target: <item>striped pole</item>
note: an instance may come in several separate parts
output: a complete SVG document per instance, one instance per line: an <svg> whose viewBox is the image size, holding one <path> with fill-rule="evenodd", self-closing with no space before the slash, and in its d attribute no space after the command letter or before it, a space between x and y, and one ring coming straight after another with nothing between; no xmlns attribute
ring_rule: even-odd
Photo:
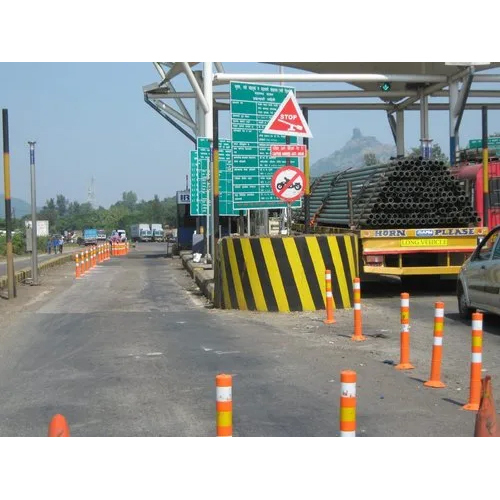
<svg viewBox="0 0 500 500"><path fill-rule="evenodd" d="M470 385L470 389L469 402L463 406L463 409L476 411L479 409L481 390L482 353L483 320L483 313L472 313L472 331L471 362Z"/></svg>
<svg viewBox="0 0 500 500"><path fill-rule="evenodd" d="M334 304L332 292L331 275L331 271L327 269L325 270L326 296L326 311L327 317L324 321L325 324L332 324L336 323L334 316Z"/></svg>
<svg viewBox="0 0 500 500"><path fill-rule="evenodd" d="M400 346L400 363L394 367L399 370L405 370L414 369L414 366L410 362L410 329L409 320L410 316L409 303L409 293L401 293L401 323Z"/></svg>
<svg viewBox="0 0 500 500"><path fill-rule="evenodd" d="M341 373L341 385L340 408L340 437L355 437L356 433L356 371L344 370Z"/></svg>
<svg viewBox="0 0 500 500"><path fill-rule="evenodd" d="M79 279L81 276L81 272L80 268L79 257L78 253L76 253L75 258L75 265L76 279Z"/></svg>
<svg viewBox="0 0 500 500"><path fill-rule="evenodd" d="M361 299L360 278L354 278L353 283L354 314L354 332L350 340L357 341L365 341L366 337L362 333L362 327L361 304Z"/></svg>
<svg viewBox="0 0 500 500"><path fill-rule="evenodd" d="M443 388L447 386L441 380L442 345L443 337L444 315L444 302L435 302L434 329L433 344L430 379L424 383L424 386L435 388Z"/></svg>
<svg viewBox="0 0 500 500"><path fill-rule="evenodd" d="M82 250L81 254L77 253L77 257L79 258L80 264L80 276L83 276L85 273L85 263L84 254Z"/></svg>
<svg viewBox="0 0 500 500"><path fill-rule="evenodd" d="M89 253L87 248L85 251L85 259L86 271L90 270L90 266Z"/></svg>
<svg viewBox="0 0 500 500"><path fill-rule="evenodd" d="M216 417L217 437L232 437L232 376L227 374L220 374L216 376Z"/></svg>

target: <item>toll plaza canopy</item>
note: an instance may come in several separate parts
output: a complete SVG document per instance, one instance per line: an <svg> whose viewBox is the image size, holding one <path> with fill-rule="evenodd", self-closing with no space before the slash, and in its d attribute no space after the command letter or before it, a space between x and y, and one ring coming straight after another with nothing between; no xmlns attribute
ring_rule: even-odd
<svg viewBox="0 0 500 500"><path fill-rule="evenodd" d="M292 85L297 85L296 96L303 111L307 113L317 110L385 110L394 139L398 156L405 155L404 136L404 121L405 111L418 111L420 115L420 140L424 149L433 141L429 136L429 110L443 110L449 113L449 143L450 163L454 166L459 148L459 131L464 109L491 110L500 109L500 71L495 74L494 69L500 66L500 62L272 62L255 65L257 70L265 65L265 73L228 73L222 62L153 62L161 80L143 87L144 101L195 144L197 136L213 140L213 124L214 110L230 110L230 93L228 86L231 81ZM330 90L326 84L319 91L317 85L306 85L313 82L350 84L353 88L340 90L334 84ZM182 81L183 75L189 83L188 91L176 91L177 81ZM293 72L281 72L280 68L293 68ZM267 65L271 65L276 71L272 73ZM211 227L212 236L216 228Z"/></svg>

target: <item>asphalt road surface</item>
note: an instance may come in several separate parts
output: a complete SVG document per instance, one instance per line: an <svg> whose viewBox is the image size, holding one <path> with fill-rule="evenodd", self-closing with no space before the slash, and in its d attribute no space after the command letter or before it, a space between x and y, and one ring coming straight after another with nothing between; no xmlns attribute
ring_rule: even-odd
<svg viewBox="0 0 500 500"><path fill-rule="evenodd" d="M126 256L115 258L97 267L80 280L65 276L65 289L45 296L18 314L0 334L0 436L45 436L51 415L61 413L67 417L73 436L215 436L215 374L224 372L233 374L234 436L338 436L340 370L355 369L358 375L357 436L472 436L475 414L459 409L466 402L471 326L458 320L451 292L443 295L447 304L443 371L448 388L439 390L424 389L421 382L428 376L432 338L432 303L440 295L430 292L412 295L412 360L417 368L411 372L399 373L391 364L399 354L398 288L389 284L380 295L366 289L363 314L367 342L351 343L352 311L337 311L337 324L327 327L322 321L324 313L268 314L210 309L179 261L165 256L165 244L141 243ZM498 321L487 324L484 343L488 346L485 365L493 375L500 370Z"/></svg>

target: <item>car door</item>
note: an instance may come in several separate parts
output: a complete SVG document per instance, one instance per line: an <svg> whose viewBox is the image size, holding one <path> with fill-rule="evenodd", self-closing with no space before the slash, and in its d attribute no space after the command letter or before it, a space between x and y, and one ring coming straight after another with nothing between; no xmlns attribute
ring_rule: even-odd
<svg viewBox="0 0 500 500"><path fill-rule="evenodd" d="M500 226L487 235L481 242L473 254L464 275L470 303L472 307L487 308L490 298L490 294L486 292L487 286L487 273L492 261L493 251L496 246L500 230Z"/></svg>
<svg viewBox="0 0 500 500"><path fill-rule="evenodd" d="M485 300L489 310L498 313L500 312L500 237L497 237L497 240L494 246L491 259L487 262L485 272Z"/></svg>

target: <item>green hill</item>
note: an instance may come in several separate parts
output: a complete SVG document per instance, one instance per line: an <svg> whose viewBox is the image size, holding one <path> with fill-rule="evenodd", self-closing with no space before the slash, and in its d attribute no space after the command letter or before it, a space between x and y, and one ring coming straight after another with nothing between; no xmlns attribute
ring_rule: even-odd
<svg viewBox="0 0 500 500"><path fill-rule="evenodd" d="M31 204L23 200L16 198L12 198L11 203L13 211L13 215L17 218L20 218L31 213ZM0 218L5 218L5 203L4 194L0 192Z"/></svg>
<svg viewBox="0 0 500 500"><path fill-rule="evenodd" d="M396 156L396 147L393 145L382 144L374 136L363 136L359 128L354 128L352 138L340 149L330 155L315 162L311 167L311 176L316 177L328 172L352 167L354 168L366 165L364 155L370 153L375 155L377 163L382 163L388 161L391 156Z"/></svg>

